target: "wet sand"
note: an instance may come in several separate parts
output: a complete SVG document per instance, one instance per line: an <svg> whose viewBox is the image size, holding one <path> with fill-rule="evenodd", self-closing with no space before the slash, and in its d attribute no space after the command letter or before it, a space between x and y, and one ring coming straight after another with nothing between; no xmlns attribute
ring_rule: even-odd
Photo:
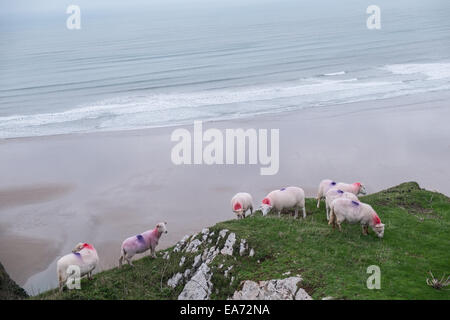
<svg viewBox="0 0 450 320"><path fill-rule="evenodd" d="M80 241L91 242L96 246L101 260L100 270L116 266L121 242L127 237L154 227L157 222L167 221L169 233L161 238L159 249L172 245L184 235L198 231L219 221L234 218L228 204L234 193L241 191L251 192L257 204L269 190L288 185L298 185L304 188L308 196L314 196L320 179L327 178L348 182L361 181L370 193L406 181L417 181L422 187L450 194L449 166L450 154L450 116L449 93L439 93L305 110L275 115L265 115L239 120L204 123L203 128L280 129L280 170L275 176L260 176L260 165L174 165L171 160L171 149L176 144L169 139L174 128L160 128L106 133L82 134L0 140L0 260L13 279L33 294L56 286L56 259L69 252ZM192 125L184 127L193 132Z"/></svg>

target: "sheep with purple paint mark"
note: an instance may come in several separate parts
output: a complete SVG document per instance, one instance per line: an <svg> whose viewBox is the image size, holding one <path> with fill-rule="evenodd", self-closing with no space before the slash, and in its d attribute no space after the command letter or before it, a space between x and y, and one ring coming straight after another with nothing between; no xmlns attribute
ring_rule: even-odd
<svg viewBox="0 0 450 320"><path fill-rule="evenodd" d="M332 201L333 201L338 198L345 198L350 199L355 201L359 201L358 197L354 194L350 192L346 192L340 189L334 188L332 188L325 194L326 216L328 221L330 218L329 214L330 208Z"/></svg>
<svg viewBox="0 0 450 320"><path fill-rule="evenodd" d="M99 258L96 250L91 244L85 243L78 243L76 247L72 251L72 253L66 255L60 258L57 262L57 273L59 286L59 290L62 291L64 286L69 278L70 274L69 267L75 266L79 268L80 272L79 276L82 277L87 275L89 279L92 279L92 273L94 269L98 266Z"/></svg>
<svg viewBox="0 0 450 320"><path fill-rule="evenodd" d="M333 229L338 226L340 231L342 231L341 224L345 221L349 223L360 223L362 227L362 231L364 235L368 235L368 227L370 226L380 239L384 236L384 229L385 225L381 223L381 221L375 210L370 205L360 202L345 198L337 198L331 203L329 224L333 225Z"/></svg>
<svg viewBox="0 0 450 320"><path fill-rule="evenodd" d="M264 216L273 208L278 212L279 218L283 209L295 208L295 218L299 217L298 216L298 211L300 207L303 212L303 218L306 218L305 203L305 194L303 189L295 186L291 186L270 192L262 201L261 210Z"/></svg>
<svg viewBox="0 0 450 320"><path fill-rule="evenodd" d="M352 193L356 195L361 194L366 194L366 191L364 185L358 182L351 184L341 182L339 183L329 179L325 179L320 182L318 190L317 201L317 208L321 207L320 206L320 200L325 197L326 193L332 188L336 188L346 192L348 192Z"/></svg>
<svg viewBox="0 0 450 320"><path fill-rule="evenodd" d="M119 259L119 267L121 267L124 260L128 262L129 265L133 266L131 259L135 254L142 253L150 249L152 258L156 258L156 247L162 234L167 232L167 222L159 222L153 230L146 231L141 234L134 236L130 237L123 241L121 248L121 256Z"/></svg>
<svg viewBox="0 0 450 320"><path fill-rule="evenodd" d="M245 215L248 210L250 210L250 214L253 214L253 201L252 196L248 193L240 192L233 196L231 200L232 211L235 213L238 219L245 218Z"/></svg>

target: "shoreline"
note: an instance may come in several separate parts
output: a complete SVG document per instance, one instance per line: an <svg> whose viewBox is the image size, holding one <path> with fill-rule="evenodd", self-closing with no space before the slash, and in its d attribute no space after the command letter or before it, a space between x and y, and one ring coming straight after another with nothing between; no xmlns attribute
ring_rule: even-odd
<svg viewBox="0 0 450 320"><path fill-rule="evenodd" d="M0 243L9 243L1 246L0 260L11 277L28 291L42 291L56 284L55 263L58 258L72 249L73 245L81 241L93 242L100 256L102 271L116 265L121 241L129 236L150 229L159 221L167 221L169 234L161 239L159 250L173 245L182 235L197 232L205 226L233 218L228 202L237 191L249 191L257 204L268 191L291 184L303 187L308 197L314 196L320 179L327 178L348 182L360 181L365 184L369 193L406 181L416 181L424 188L450 195L450 183L445 178L450 151L449 139L450 130L447 126L450 110L447 103L450 93L437 92L433 94L403 97L331 107L313 108L232 120L204 122L204 128L280 128L280 170L276 176L259 176L260 165L174 165L170 159L170 152L175 143L170 142L170 134L175 128L184 127L192 132L193 125L188 125L108 132L85 133L0 140L0 175L5 178L0 181L0 198L7 197L8 206L0 206ZM38 186L40 197L33 197L33 191Z"/></svg>

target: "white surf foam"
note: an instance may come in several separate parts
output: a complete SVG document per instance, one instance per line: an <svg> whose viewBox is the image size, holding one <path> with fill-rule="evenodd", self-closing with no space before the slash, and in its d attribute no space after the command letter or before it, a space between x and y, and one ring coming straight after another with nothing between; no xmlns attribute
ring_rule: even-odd
<svg viewBox="0 0 450 320"><path fill-rule="evenodd" d="M418 74L422 74L427 76L429 80L437 80L450 78L450 63L426 63L422 64L399 64L387 65L382 68L394 74L405 75Z"/></svg>

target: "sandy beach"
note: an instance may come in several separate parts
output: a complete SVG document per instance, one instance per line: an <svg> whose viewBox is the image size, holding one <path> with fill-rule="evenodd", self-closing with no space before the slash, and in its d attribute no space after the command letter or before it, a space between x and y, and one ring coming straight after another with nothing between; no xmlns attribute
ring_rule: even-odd
<svg viewBox="0 0 450 320"><path fill-rule="evenodd" d="M0 260L12 278L30 293L34 294L56 286L56 260L71 250L76 243L83 241L93 243L97 249L101 260L100 270L117 266L121 241L127 237L152 228L160 221L167 221L169 233L161 238L159 249L172 245L183 236L220 221L234 218L228 204L234 193L241 191L251 192L257 204L268 191L287 185L297 185L303 187L309 197L314 197L319 180L327 178L348 182L360 181L365 184L369 193L407 181L416 181L424 188L450 194L449 166L450 154L450 118L449 93L439 92L420 95L304 110L237 120L204 123L204 129L249 128L280 129L280 168L277 175L261 176L259 172L260 165L173 165L170 156L174 143L169 140L174 127L124 131L0 140ZM192 125L184 127L192 130Z"/></svg>

